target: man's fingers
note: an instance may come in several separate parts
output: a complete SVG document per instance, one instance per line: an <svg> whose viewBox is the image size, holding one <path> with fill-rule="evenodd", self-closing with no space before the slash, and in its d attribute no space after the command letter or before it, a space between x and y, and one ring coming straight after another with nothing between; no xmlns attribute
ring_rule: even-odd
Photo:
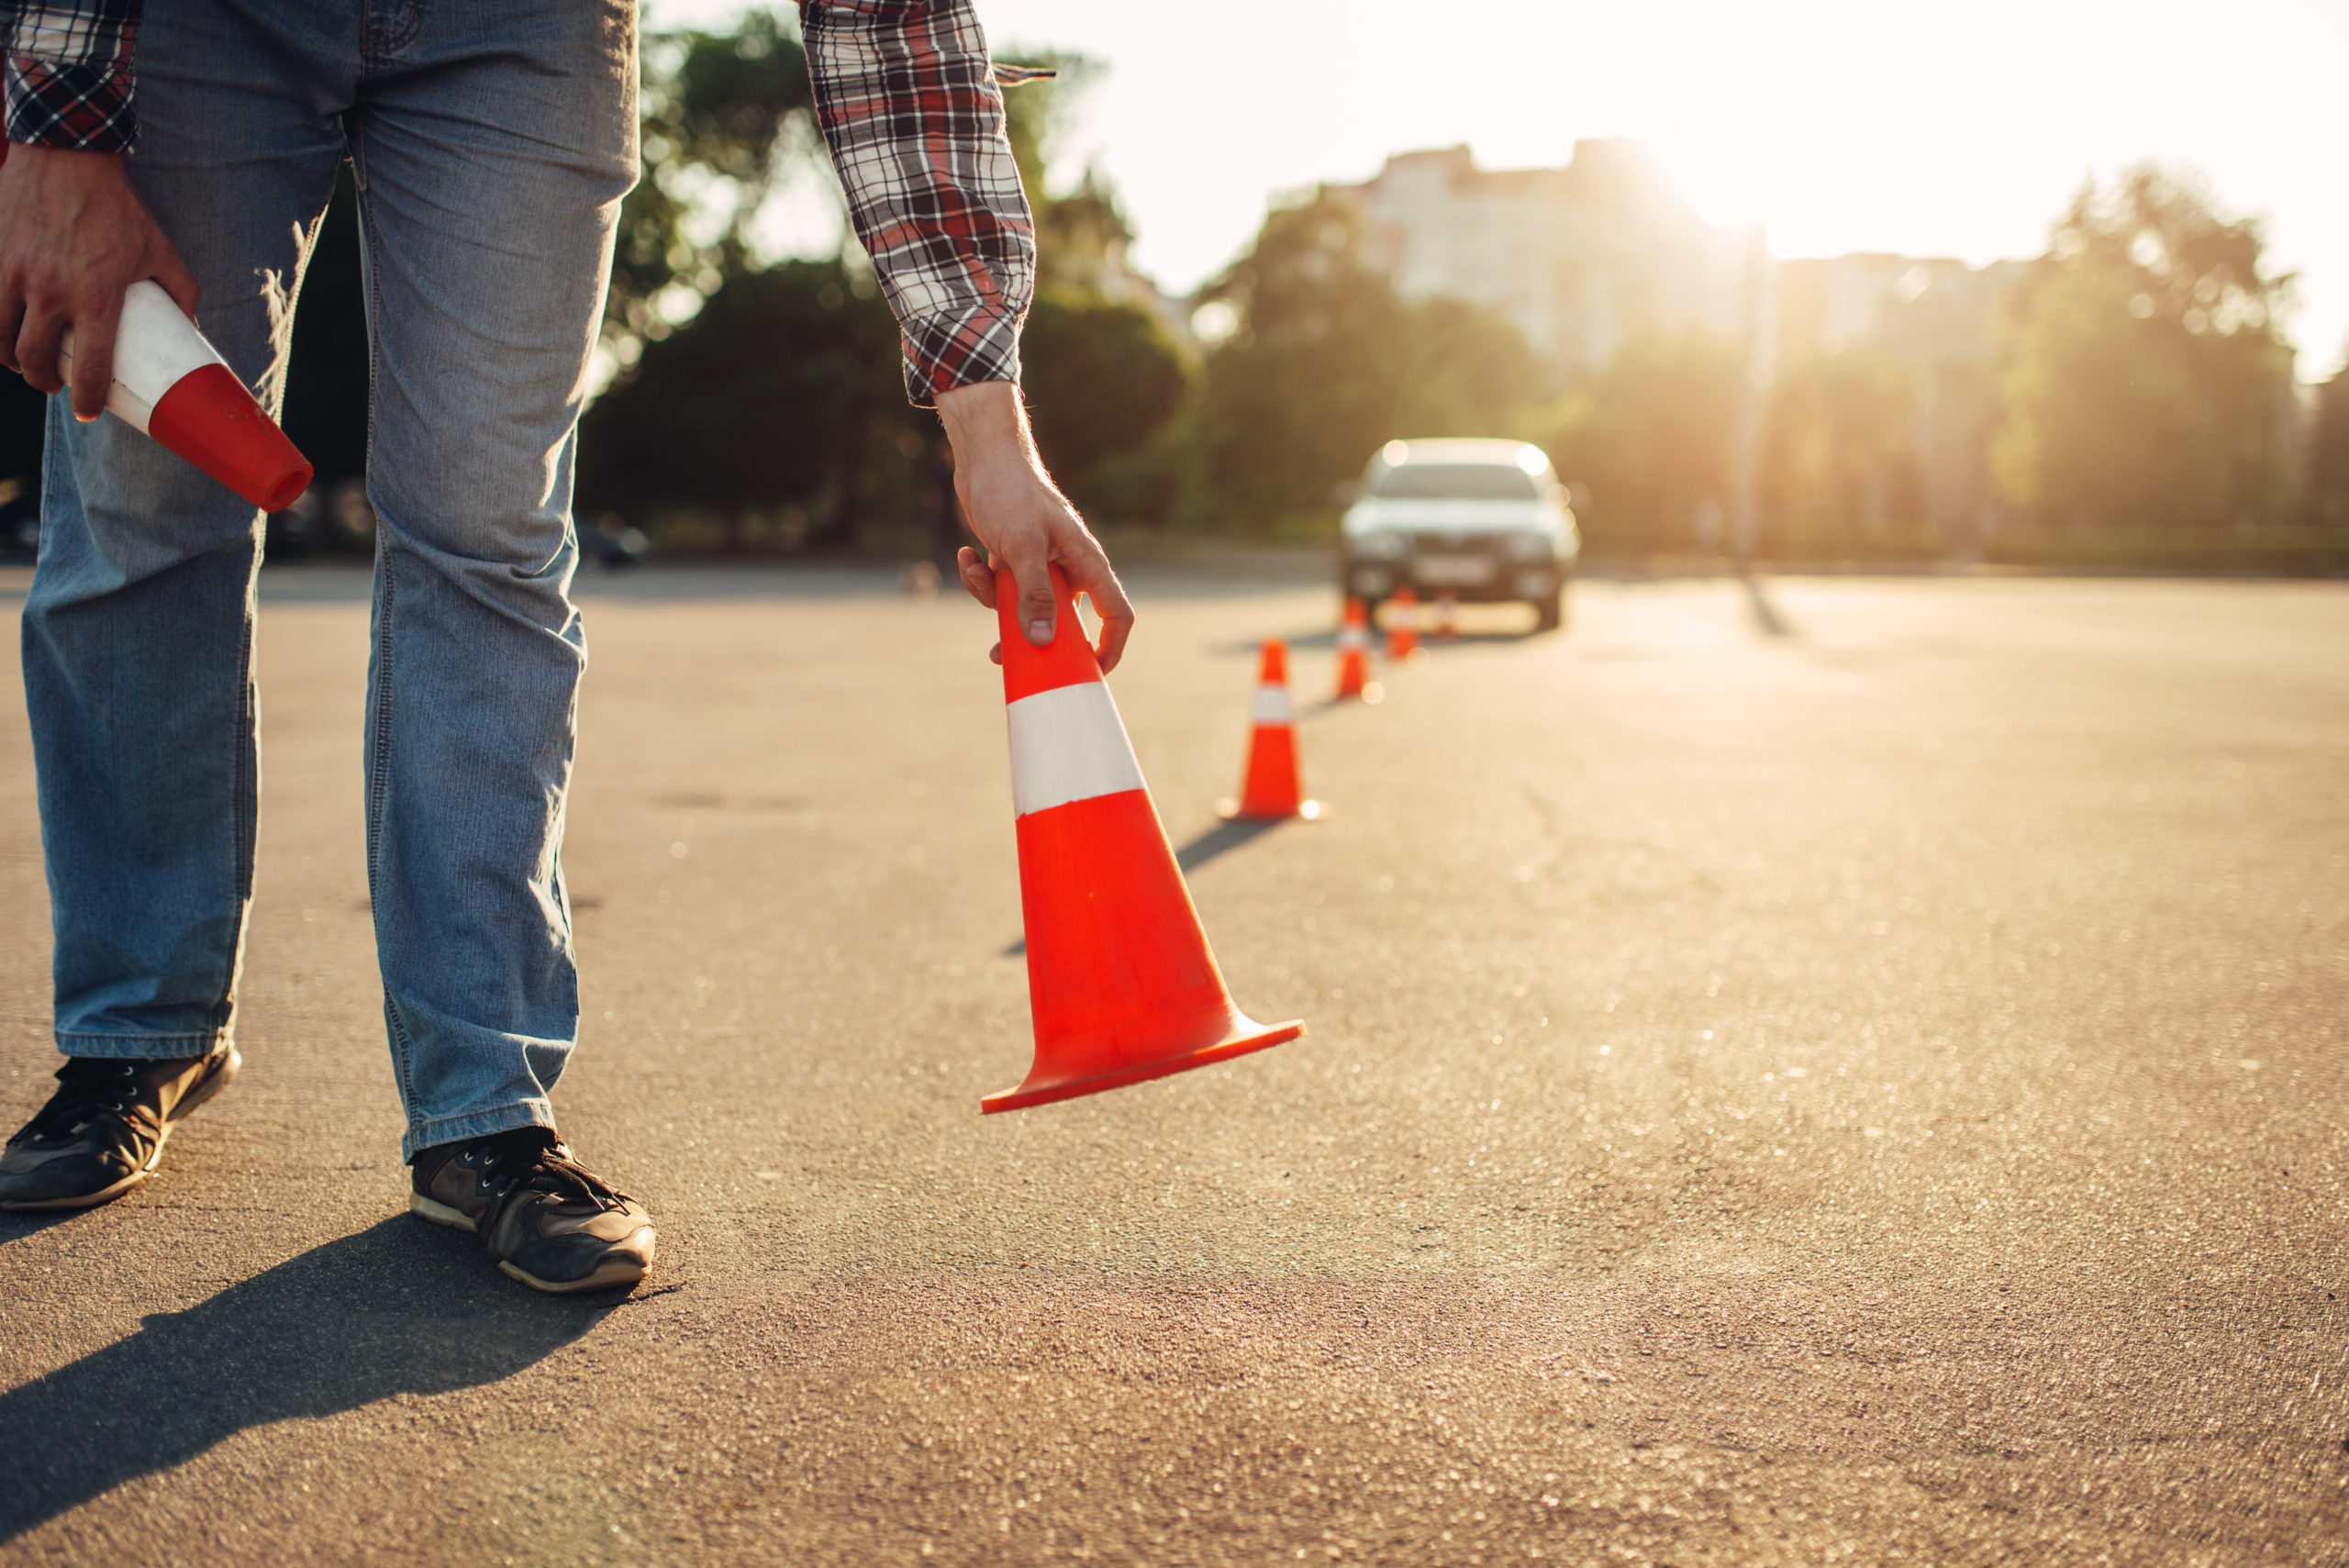
<svg viewBox="0 0 2349 1568"><path fill-rule="evenodd" d="M63 389L63 381L57 369L58 348L63 322L56 314L28 309L18 329L14 350L18 373L39 391L52 395Z"/></svg>
<svg viewBox="0 0 2349 1568"><path fill-rule="evenodd" d="M964 546L957 553L958 575L966 591L983 606L990 610L996 608L996 587L995 577L976 550Z"/></svg>
<svg viewBox="0 0 2349 1568"><path fill-rule="evenodd" d="M1056 630L1056 607L1046 557L1041 552L1011 558L1008 562L1018 590L1017 620L1029 643L1041 648L1051 644Z"/></svg>
<svg viewBox="0 0 2349 1568"><path fill-rule="evenodd" d="M1080 560L1063 562L1074 587L1086 594L1102 623L1097 656L1105 675L1116 667L1132 630L1136 614L1105 556L1095 543Z"/></svg>
<svg viewBox="0 0 2349 1568"><path fill-rule="evenodd" d="M111 379L111 367L120 308L117 300L114 309L102 314L94 313L77 317L73 330L72 406L76 418L85 422L96 419L104 413Z"/></svg>
<svg viewBox="0 0 2349 1568"><path fill-rule="evenodd" d="M161 286L192 322L195 321L199 290L196 281L174 252L167 251L157 262L151 280Z"/></svg>

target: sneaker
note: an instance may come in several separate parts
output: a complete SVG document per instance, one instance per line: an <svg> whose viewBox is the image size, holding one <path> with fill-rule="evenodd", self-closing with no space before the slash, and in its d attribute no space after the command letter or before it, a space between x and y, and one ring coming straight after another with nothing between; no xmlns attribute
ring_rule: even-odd
<svg viewBox="0 0 2349 1568"><path fill-rule="evenodd" d="M654 1256L656 1234L644 1207L579 1165L551 1129L529 1128L426 1150L413 1161L410 1210L429 1221L480 1235L504 1273L540 1291L565 1294L632 1284L644 1276Z"/></svg>
<svg viewBox="0 0 2349 1568"><path fill-rule="evenodd" d="M0 1151L0 1210L68 1209L95 1207L121 1195L153 1173L173 1125L228 1085L242 1063L233 1045L225 1042L208 1055L165 1060L70 1057L55 1074L60 1085L45 1106Z"/></svg>

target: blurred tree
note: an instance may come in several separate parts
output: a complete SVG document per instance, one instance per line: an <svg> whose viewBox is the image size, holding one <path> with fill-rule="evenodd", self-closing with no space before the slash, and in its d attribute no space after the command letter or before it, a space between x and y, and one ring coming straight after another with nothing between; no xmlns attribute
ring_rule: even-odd
<svg viewBox="0 0 2349 1568"><path fill-rule="evenodd" d="M1014 49L1003 57L1055 70L1059 76L1006 91L1007 130L1038 228L1039 288L1021 339L1022 381L1040 451L1056 481L1081 512L1097 521L1160 523L1171 513L1177 473L1164 439L1197 380L1193 356L1155 308L1155 288L1130 267L1126 254L1134 234L1112 188L1097 171L1087 170L1064 195L1052 190L1052 164L1065 156L1065 139L1080 97L1098 77L1100 66L1086 57L1059 51Z"/></svg>
<svg viewBox="0 0 2349 1568"><path fill-rule="evenodd" d="M1379 445L1393 438L1511 434L1527 406L1546 391L1544 369L1511 324L1479 307L1447 300L1408 305L1362 255L1360 209L1344 195L1324 189L1308 201L1270 213L1248 253L1203 295L1238 313L1238 329L1208 358L1203 398L1192 431L1197 470L1193 511L1212 526L1260 532L1327 521L1334 515L1333 490L1356 476Z"/></svg>
<svg viewBox="0 0 2349 1568"><path fill-rule="evenodd" d="M809 519L804 531L789 530L777 542L787 547L831 548L852 542L867 506L908 484L933 421L905 401L898 363L896 326L886 305L841 261L790 261L729 279L685 326L645 349L636 369L589 408L581 438L583 509L616 507L641 514L669 506L699 508L724 519L729 549L743 549L751 516L787 507ZM909 516L912 505L902 494L885 496Z"/></svg>
<svg viewBox="0 0 2349 1568"><path fill-rule="evenodd" d="M658 340L729 278L751 265L749 228L785 168L818 155L806 57L794 26L769 10L751 9L730 33L684 32L650 38L644 52L641 106L642 176L622 204L605 336L626 363L647 339Z"/></svg>
<svg viewBox="0 0 2349 1568"><path fill-rule="evenodd" d="M1731 444L1745 364L1743 345L1728 337L1692 333L1672 337L1638 337L1626 343L1611 365L1564 397L1546 446L1562 477L1587 487L1591 502L1579 517L1589 543L1598 552L1647 554L1687 548L1698 507L1708 503L1725 509L1729 500Z"/></svg>
<svg viewBox="0 0 2349 1568"><path fill-rule="evenodd" d="M2205 194L2183 178L2147 165L2129 172L2110 191L2087 183L2054 229L2050 250L2021 293L2012 350L2001 379L2001 420L1990 455L1998 493L2034 522L2079 530L2253 524L2277 516L2290 479L2282 437L2292 357L2276 325L2290 280L2261 272L2263 239L2255 221L2221 217Z"/></svg>
<svg viewBox="0 0 2349 1568"><path fill-rule="evenodd" d="M1114 464L1149 443L1180 407L1192 379L1187 357L1162 318L1141 306L1108 300L1097 293L1054 285L1041 290L1030 314L1022 339L1023 390L1030 409L1040 450L1057 482L1082 513L1105 519L1131 520L1164 514L1151 496L1119 482Z"/></svg>
<svg viewBox="0 0 2349 1568"><path fill-rule="evenodd" d="M2318 389L2313 418L2309 431L2305 484L2306 515L2312 523L2349 528L2349 352L2344 352L2342 367Z"/></svg>
<svg viewBox="0 0 2349 1568"><path fill-rule="evenodd" d="M1872 531L1891 521L1912 522L1922 515L1920 470L1912 436L1917 390L1908 371L1889 355L1862 347L1780 363L1771 396L1764 438L1762 489L1765 509L1774 521L1772 544L1779 553L1800 553L1805 540L1819 536L1845 538Z"/></svg>

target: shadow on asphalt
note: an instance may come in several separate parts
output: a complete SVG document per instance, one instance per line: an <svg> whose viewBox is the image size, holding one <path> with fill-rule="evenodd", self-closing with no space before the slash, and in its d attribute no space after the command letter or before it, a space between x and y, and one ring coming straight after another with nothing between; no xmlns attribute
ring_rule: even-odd
<svg viewBox="0 0 2349 1568"><path fill-rule="evenodd" d="M1769 597L1762 579L1758 574L1748 573L1742 579L1757 629L1765 636L1775 639L1796 636L1796 628L1778 610Z"/></svg>
<svg viewBox="0 0 2349 1568"><path fill-rule="evenodd" d="M1216 858L1240 847L1285 824L1282 820L1224 820L1175 850L1178 865L1186 875ZM1001 956L1013 957L1025 955L1024 937L1003 949Z"/></svg>
<svg viewBox="0 0 2349 1568"><path fill-rule="evenodd" d="M583 1299L541 1296L494 1273L473 1240L399 1217L304 1253L185 1311L148 1316L139 1332L0 1396L0 1543L139 1476L174 1469L239 1432L289 1418L328 1417L405 1393L430 1396L495 1383L517 1373L584 1335L622 1299L617 1292Z"/></svg>
<svg viewBox="0 0 2349 1568"><path fill-rule="evenodd" d="M1200 866L1284 825L1281 820L1252 820L1236 819L1222 822L1195 838L1175 851L1178 864L1186 875L1196 872Z"/></svg>

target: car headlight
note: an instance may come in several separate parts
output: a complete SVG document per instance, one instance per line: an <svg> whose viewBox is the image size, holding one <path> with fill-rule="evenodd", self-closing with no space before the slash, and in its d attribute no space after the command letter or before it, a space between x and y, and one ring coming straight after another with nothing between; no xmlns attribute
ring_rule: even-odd
<svg viewBox="0 0 2349 1568"><path fill-rule="evenodd" d="M1408 552L1408 541L1405 535L1390 529L1371 529L1354 536L1351 542L1353 553L1359 559L1397 561Z"/></svg>
<svg viewBox="0 0 2349 1568"><path fill-rule="evenodd" d="M1508 539L1506 549L1509 559L1522 561L1547 561L1553 557L1554 550L1553 542L1546 533L1516 533Z"/></svg>

